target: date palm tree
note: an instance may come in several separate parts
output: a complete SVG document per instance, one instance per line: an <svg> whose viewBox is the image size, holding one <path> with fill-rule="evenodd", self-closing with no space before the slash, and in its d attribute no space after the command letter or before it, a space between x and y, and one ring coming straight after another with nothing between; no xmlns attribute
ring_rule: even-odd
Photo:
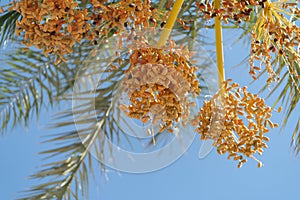
<svg viewBox="0 0 300 200"><path fill-rule="evenodd" d="M17 10L9 9L14 3L2 1L0 20L0 43L2 47L11 43L17 44L17 47L9 49L1 58L1 62L6 64L0 70L0 122L3 138L14 126L26 126L31 123L34 116L38 118L42 110L68 104L72 101L72 92L79 71L88 79L94 74L99 73L106 74L105 84L96 89L94 98L88 99L83 103L59 113L51 128L55 131L61 128L69 131L50 135L45 142L53 144L53 148L40 153L50 158L49 162L44 164L40 170L30 177L44 182L34 186L19 199L84 199L89 192L89 184L95 165L89 150L95 149L97 159L103 159L103 138L98 136L102 133L110 139L124 138L122 135L123 131L113 116L112 110L114 90L127 66L130 58L125 58L124 63L112 73L97 67L91 69L91 64L97 66L98 60L91 59L96 45L105 45L105 40L112 37L119 32L118 27L109 26L111 19L106 19L101 22L100 27L105 33L92 42L84 38L72 46L72 52L64 56L67 62L57 62L57 56L53 55L46 56L40 48L22 46L23 36L16 36L17 21L25 17ZM173 24L168 23L172 17L178 19L173 28L185 36L177 42L187 45L191 49L195 40L204 45L212 45L205 42L204 36L200 36L200 31L205 28L215 30L216 36L216 59L218 66L220 82L224 80L224 69L222 43L222 29L237 29L243 32L237 41L244 40L249 43L255 38L252 44L258 41L267 41L266 46L268 52L273 51L272 47L279 50L273 52L272 57L269 62L275 74L280 74L280 78L270 86L269 81L262 87L260 91L271 90L266 98L276 98L273 107L284 106L284 122L280 125L283 129L297 108L299 97L300 80L299 51L288 47L284 49L275 41L268 40L271 31L265 34L262 27L269 23L279 24L283 28L297 26L299 15L298 3L282 1L275 2L263 1L232 1L236 7L235 16L227 16L226 3L231 1L198 1L192 0L176 1L174 7L172 0L153 0L151 4L151 10L156 9L158 17L157 21L150 17L148 23L156 23L160 28L165 25L172 29ZM300 150L300 118L296 115L298 122L295 126L291 143L297 154ZM77 9L87 9L88 15L92 16L93 11L90 6L91 0L78 0ZM135 1L96 1L107 7L114 5L122 6L122 2L128 2L130 8ZM100 60L103 66L110 66L112 62L119 62L105 57L105 50ZM296 11L291 14L284 10L282 5L290 6ZM211 66L207 62L200 67L201 73ZM267 67L262 69L258 76L262 76L269 72ZM94 121L91 111L95 111L98 120ZM75 128L75 123L82 124L84 128ZM248 13L241 9L245 7L252 9ZM74 123L73 116L80 116L79 120ZM295 37L293 41L299 45L299 38ZM202 95L204 96L207 88L202 87ZM207 20L215 21L212 25L207 23ZM126 28L131 25L123 23ZM106 166L100 164L104 171ZM39 4L45 1L36 0ZM269 7L268 13L264 7ZM168 22L164 22L169 15ZM122 19L113 19L117 22ZM267 63L262 59L263 64ZM281 56L283 51L285 56ZM274 95L279 92L278 96Z"/></svg>

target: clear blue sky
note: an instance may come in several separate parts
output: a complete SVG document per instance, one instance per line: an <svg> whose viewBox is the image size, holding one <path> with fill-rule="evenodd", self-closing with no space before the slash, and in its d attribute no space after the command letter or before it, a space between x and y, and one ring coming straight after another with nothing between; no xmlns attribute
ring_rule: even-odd
<svg viewBox="0 0 300 200"><path fill-rule="evenodd" d="M273 130L268 134L271 139L269 146L261 158L264 163L264 168L257 169L255 161L250 161L240 169L236 168L236 162L228 161L225 156L220 156L214 150L209 156L202 160L198 160L198 153L201 141L196 139L187 153L171 165L161 170L145 174L136 174L118 173L112 170L107 173L108 181L104 175L97 175L98 185L91 184L90 200L116 200L120 199L141 200L150 200L154 199L158 200L173 199L171 200L192 199L217 200L222 199L238 200L269 199L275 200L288 199L299 199L299 192L300 164L299 157L294 157L290 144L291 136L297 117L291 119L289 124L280 134L278 129ZM0 141L0 200L13 200L17 196L19 191L26 189L30 186L27 176L36 172L38 166L42 164L41 159L37 154L44 146L40 142L42 141L41 136L45 135L50 132L42 128L50 122L47 116L55 114L58 110L53 111L49 110L42 113L43 118L39 122L33 121L28 129L18 127L5 136L1 136ZM248 85L251 80L247 73L248 69L245 70L245 66L241 66L236 68L231 67L240 63L248 54L248 47L241 44L231 46L234 36L238 36L237 32L225 31L225 53L226 75L242 85ZM257 90L265 80L260 80L248 88L253 91ZM282 120L282 115L275 114L273 120L280 124ZM272 98L266 102L273 103ZM294 117L300 115L294 113Z"/></svg>

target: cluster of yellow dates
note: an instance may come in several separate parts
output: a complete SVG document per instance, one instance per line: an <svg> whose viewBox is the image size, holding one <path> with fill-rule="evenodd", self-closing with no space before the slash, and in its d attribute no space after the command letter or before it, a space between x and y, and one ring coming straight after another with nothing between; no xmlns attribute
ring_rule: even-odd
<svg viewBox="0 0 300 200"><path fill-rule="evenodd" d="M240 167L247 161L247 157L253 158L258 161L258 167L262 167L262 163L255 158L254 154L262 154L264 148L267 148L266 142L270 139L264 135L270 131L268 127L273 128L279 126L270 120L272 109L266 105L263 98L258 97L258 95L248 92L246 87L240 88L237 83L231 83L230 79L223 83L222 87L209 101L205 101L203 106L196 117L190 122L195 126L197 126L196 132L200 134L202 140L211 139L213 140L219 154L223 154L228 153L228 159L232 158L239 161L238 167Z"/></svg>
<svg viewBox="0 0 300 200"><path fill-rule="evenodd" d="M169 45L161 48L156 48L140 41L136 41L138 48L133 48L132 52L130 55L130 65L122 82L124 91L127 92L130 103L129 105L121 105L121 108L129 117L142 120L145 123L151 119L152 123L160 122L160 133L167 129L171 132L173 132L172 128L175 123L181 121L183 126L187 124L189 117L189 109L192 104L188 100L186 95L190 94L195 96L200 94L199 82L198 82L196 74L197 67L193 66L189 61L190 53L186 48L177 47L173 41L169 41Z"/></svg>
<svg viewBox="0 0 300 200"><path fill-rule="evenodd" d="M22 19L16 23L16 35L23 37L23 44L29 47L32 46L42 49L45 55L54 54L59 56L55 64L58 64L61 60L66 61L65 55L70 54L73 46L76 42L80 43L84 39L90 40L93 44L97 45L97 41L100 36L106 36L113 28L116 33L130 25L132 27L141 25L145 28L151 26L156 26L155 22L157 17L156 10L151 7L149 0L127 0L105 5L106 0L91 0L89 3L93 10L92 14L86 8L84 9L79 6L78 1L72 0L22 0L18 2L13 2L13 5L7 10L13 10L18 12L22 15Z"/></svg>

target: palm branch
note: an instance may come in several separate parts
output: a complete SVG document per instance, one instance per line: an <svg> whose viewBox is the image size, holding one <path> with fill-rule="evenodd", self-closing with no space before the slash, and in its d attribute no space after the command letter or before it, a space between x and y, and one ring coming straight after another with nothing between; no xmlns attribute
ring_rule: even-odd
<svg viewBox="0 0 300 200"><path fill-rule="evenodd" d="M0 107L1 131L3 134L8 127L9 126L13 127L17 125L28 125L33 115L38 116L41 109L52 106L60 101L59 97L61 98L70 88L71 90L74 81L74 77L79 67L80 59L84 59L87 49L82 48L69 57L69 62L76 60L77 64L75 65L70 65L66 63L62 63L57 66L53 65L54 57L46 57L38 50L25 49L20 47L6 55L1 61L5 67L4 69L0 70L0 92Z"/></svg>
<svg viewBox="0 0 300 200"><path fill-rule="evenodd" d="M11 39L14 37L14 33L16 25L16 20L20 18L21 17L20 13L19 13L15 11L7 11L0 15L0 35L1 33L0 42L0 46L2 46L6 41L6 43Z"/></svg>

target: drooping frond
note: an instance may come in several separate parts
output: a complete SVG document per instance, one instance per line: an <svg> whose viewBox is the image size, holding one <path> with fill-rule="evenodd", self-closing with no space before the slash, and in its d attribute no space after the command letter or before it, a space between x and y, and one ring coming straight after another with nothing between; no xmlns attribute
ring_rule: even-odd
<svg viewBox="0 0 300 200"><path fill-rule="evenodd" d="M115 91L116 86L119 82L118 78L124 73L124 69L120 68L119 70L107 76L105 86L89 89L73 94L73 101L79 102L71 108L58 114L57 121L52 127L56 129L73 129L73 130L49 136L51 138L46 141L60 146L40 153L59 161L52 162L44 165L42 170L32 176L32 178L46 180L45 183L32 187L25 195L22 199L74 199L85 198L88 192L89 177L93 168L91 151L95 152L94 156L101 161L103 154L103 148L105 141L104 136L111 138L116 137L119 132L118 125L115 118L112 116L113 100L111 97ZM95 64L95 68L87 72L83 72L80 77L86 81L87 85L76 85L83 88L93 81L95 74L109 74ZM102 59L102 65L106 62ZM89 93L95 94L89 96Z"/></svg>
<svg viewBox="0 0 300 200"><path fill-rule="evenodd" d="M54 57L45 57L40 51L21 48L8 53L1 61L1 62L4 67L0 71L0 110L1 132L4 133L10 125L13 127L18 124L28 125L32 116L38 116L41 109L51 106L59 101L68 90L72 88L75 76L80 66L81 59L84 59L88 51L81 46L76 52L69 57L70 62L74 62L76 64L71 65L67 63L61 63L58 65L53 65L54 61Z"/></svg>
<svg viewBox="0 0 300 200"><path fill-rule="evenodd" d="M14 37L14 35L16 24L16 20L21 17L20 13L19 13L15 11L7 11L0 15L0 46L1 46L5 43L10 42L8 41Z"/></svg>

